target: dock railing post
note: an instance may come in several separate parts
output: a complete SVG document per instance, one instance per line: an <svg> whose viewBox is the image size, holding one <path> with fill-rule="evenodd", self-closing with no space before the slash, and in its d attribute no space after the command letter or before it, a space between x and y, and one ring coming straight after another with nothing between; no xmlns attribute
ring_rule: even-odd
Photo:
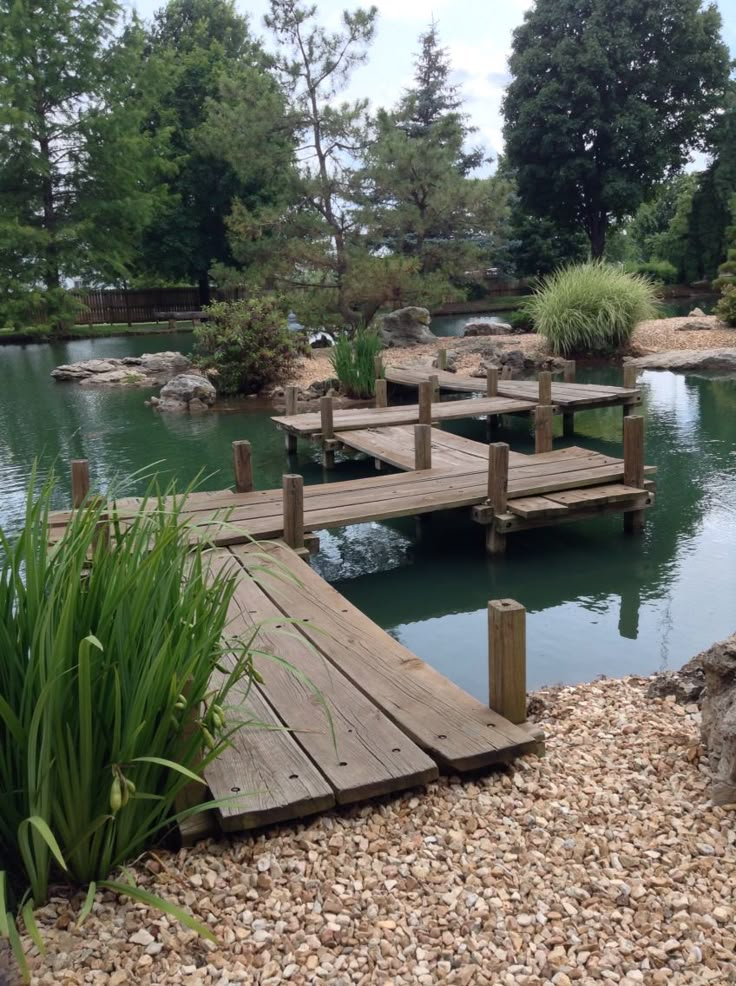
<svg viewBox="0 0 736 986"><path fill-rule="evenodd" d="M543 453L552 451L553 445L553 407L550 405L543 405L539 404L534 410L535 454Z"/></svg>
<svg viewBox="0 0 736 986"><path fill-rule="evenodd" d="M304 548L304 509L303 476L296 474L284 474L283 479L283 530L285 543L294 550L300 550Z"/></svg>
<svg viewBox="0 0 736 986"><path fill-rule="evenodd" d="M490 398L498 396L498 368L490 366L486 370L486 396Z"/></svg>
<svg viewBox="0 0 736 986"><path fill-rule="evenodd" d="M446 348L439 348L437 355L437 368L441 371L447 371L447 352Z"/></svg>
<svg viewBox="0 0 736 986"><path fill-rule="evenodd" d="M574 383L576 378L576 360L566 360L564 368L564 383Z"/></svg>
<svg viewBox="0 0 736 986"><path fill-rule="evenodd" d="M624 470L624 485L638 489L644 489L644 418L640 415L628 415L623 422ZM633 532L642 530L644 523L644 510L635 510L624 512L624 530Z"/></svg>
<svg viewBox="0 0 736 986"><path fill-rule="evenodd" d="M71 461L71 482L72 504L73 508L77 508L81 507L89 492L90 487L89 468L89 461L86 459L75 459Z"/></svg>
<svg viewBox="0 0 736 986"><path fill-rule="evenodd" d="M623 368L623 387L626 389L636 389L637 385L638 371L638 367L626 363Z"/></svg>
<svg viewBox="0 0 736 986"><path fill-rule="evenodd" d="M246 440L232 442L236 492L241 493L251 492L253 489L253 476L251 443Z"/></svg>
<svg viewBox="0 0 736 986"><path fill-rule="evenodd" d="M285 387L285 416L292 416L298 414L298 388L293 385ZM285 436L285 445L287 453L295 453L297 449L297 435L287 432Z"/></svg>
<svg viewBox="0 0 736 986"><path fill-rule="evenodd" d="M323 396L320 400L321 432L321 436L323 447L323 467L330 469L334 467L334 430L333 399L328 396Z"/></svg>
<svg viewBox="0 0 736 986"><path fill-rule="evenodd" d="M388 407L388 394L387 389L388 385L385 378L375 378L375 408Z"/></svg>
<svg viewBox="0 0 736 986"><path fill-rule="evenodd" d="M498 517L506 512L507 504L509 456L509 445L504 443L494 443L489 446L487 498L493 512L493 519L486 529L486 546L489 554L500 554L505 551L506 543L506 536L498 531L496 521Z"/></svg>
<svg viewBox="0 0 736 986"><path fill-rule="evenodd" d="M538 375L538 404L541 406L548 406L552 404L552 375L550 371L540 371Z"/></svg>
<svg viewBox="0 0 736 986"><path fill-rule="evenodd" d="M512 599L491 600L488 604L489 649L489 707L513 724L524 724L527 718L526 677L526 614L523 606Z"/></svg>
<svg viewBox="0 0 736 986"><path fill-rule="evenodd" d="M419 423L431 425L432 419L433 382L429 381L422 381L419 385L418 391L419 413Z"/></svg>
<svg viewBox="0 0 736 986"><path fill-rule="evenodd" d="M431 469L432 465L431 460L431 434L432 430L431 425L425 424L416 424L414 428L415 448L415 470Z"/></svg>
<svg viewBox="0 0 736 986"><path fill-rule="evenodd" d="M507 380L512 378L512 369L510 365L504 364L501 369L501 380Z"/></svg>

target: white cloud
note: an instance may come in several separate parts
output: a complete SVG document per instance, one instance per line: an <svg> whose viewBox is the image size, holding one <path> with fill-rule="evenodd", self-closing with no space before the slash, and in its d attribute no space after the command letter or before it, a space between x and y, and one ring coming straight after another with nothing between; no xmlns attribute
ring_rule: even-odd
<svg viewBox="0 0 736 986"><path fill-rule="evenodd" d="M431 4L423 0L373 0L374 5L378 8L380 15L388 20L409 22L417 24L421 30L448 5L448 0L431 0Z"/></svg>

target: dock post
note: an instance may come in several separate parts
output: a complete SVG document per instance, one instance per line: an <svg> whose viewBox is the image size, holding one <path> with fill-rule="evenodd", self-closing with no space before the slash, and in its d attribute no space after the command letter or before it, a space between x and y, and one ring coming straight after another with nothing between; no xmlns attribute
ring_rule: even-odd
<svg viewBox="0 0 736 986"><path fill-rule="evenodd" d="M89 461L86 459L75 459L71 461L71 481L72 503L73 508L77 508L81 507L89 492L90 487L89 468Z"/></svg>
<svg viewBox="0 0 736 986"><path fill-rule="evenodd" d="M576 360L566 360L564 368L564 383L574 383L576 378Z"/></svg>
<svg viewBox="0 0 736 986"><path fill-rule="evenodd" d="M245 440L232 442L235 478L235 484L236 492L241 493L251 492L253 489L253 476L251 443Z"/></svg>
<svg viewBox="0 0 736 986"><path fill-rule="evenodd" d="M298 387L291 385L285 388L285 416L292 416L298 414ZM291 433L287 432L285 436L285 445L287 453L294 454L297 450L297 436Z"/></svg>
<svg viewBox="0 0 736 986"><path fill-rule="evenodd" d="M553 445L553 407L550 405L540 405L535 408L534 413L535 449L535 454L543 453L552 451Z"/></svg>
<svg viewBox="0 0 736 986"><path fill-rule="evenodd" d="M623 427L624 451L624 485L644 490L644 418L640 415L630 415L624 418ZM644 511L640 510L624 512L624 530L631 532L641 531L644 526Z"/></svg>
<svg viewBox="0 0 736 986"><path fill-rule="evenodd" d="M334 429L333 406L333 399L327 395L320 398L321 431L321 435L323 446L323 464L324 468L330 469L334 468Z"/></svg>
<svg viewBox="0 0 736 986"><path fill-rule="evenodd" d="M431 425L423 424L417 424L414 428L415 450L415 470L431 469Z"/></svg>
<svg viewBox="0 0 736 986"><path fill-rule="evenodd" d="M432 419L433 383L428 380L420 383L418 390L419 412L419 423L431 425Z"/></svg>
<svg viewBox="0 0 736 986"><path fill-rule="evenodd" d="M437 355L437 368L441 371L447 371L447 352L446 348L439 348Z"/></svg>
<svg viewBox="0 0 736 986"><path fill-rule="evenodd" d="M374 375L375 379L379 379L384 378L385 371L384 368L382 355L379 354L374 357Z"/></svg>
<svg viewBox="0 0 736 986"><path fill-rule="evenodd" d="M552 404L552 391L551 387L552 381L552 375L550 371L540 371L538 375L538 406L548 406Z"/></svg>
<svg viewBox="0 0 736 986"><path fill-rule="evenodd" d="M490 398L498 396L498 368L490 366L486 370L486 396Z"/></svg>
<svg viewBox="0 0 736 986"><path fill-rule="evenodd" d="M388 407L388 394L387 389L388 385L385 378L375 378L375 408Z"/></svg>
<svg viewBox="0 0 736 986"><path fill-rule="evenodd" d="M298 551L304 548L304 509L303 476L296 474L284 474L283 479L283 530L285 543L291 548Z"/></svg>
<svg viewBox="0 0 736 986"><path fill-rule="evenodd" d="M507 380L512 378L512 369L510 365L504 364L501 370L501 380Z"/></svg>
<svg viewBox="0 0 736 986"><path fill-rule="evenodd" d="M623 387L626 389L637 389L638 367L627 364L623 366ZM624 418L631 414L635 405L625 405L623 407L623 414Z"/></svg>
<svg viewBox="0 0 736 986"><path fill-rule="evenodd" d="M507 502L509 455L509 445L504 443L494 443L489 446L488 477L487 498L493 512L493 519L486 529L486 546L489 554L501 554L505 552L506 542L506 536L498 531L496 527L496 519L506 512Z"/></svg>
<svg viewBox="0 0 736 986"><path fill-rule="evenodd" d="M489 650L489 707L517 726L527 721L526 675L526 614L523 606L512 599L492 600L488 604Z"/></svg>

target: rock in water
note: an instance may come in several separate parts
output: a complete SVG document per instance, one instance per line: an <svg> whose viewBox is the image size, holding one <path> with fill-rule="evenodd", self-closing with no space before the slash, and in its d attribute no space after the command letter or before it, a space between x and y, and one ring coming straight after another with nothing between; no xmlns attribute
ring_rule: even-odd
<svg viewBox="0 0 736 986"><path fill-rule="evenodd" d="M713 802L720 805L736 803L736 633L725 640L714 645L700 656L705 676L705 689L702 707L702 740L707 749L712 776L711 795Z"/></svg>
<svg viewBox="0 0 736 986"><path fill-rule="evenodd" d="M177 412L188 411L201 411L206 410L214 404L217 396L215 388L209 380L202 376L195 373L188 373L178 375L172 379L162 388L159 399L150 401L156 410Z"/></svg>
<svg viewBox="0 0 736 986"><path fill-rule="evenodd" d="M162 352L134 357L90 359L60 366L51 371L51 377L60 382L77 382L83 385L104 386L152 387L163 385L178 374L184 373L191 368L191 361L179 352Z"/></svg>
<svg viewBox="0 0 736 986"><path fill-rule="evenodd" d="M463 334L466 337L505 335L512 334L513 330L512 326L505 322L488 319L479 319L466 322Z"/></svg>
<svg viewBox="0 0 736 986"><path fill-rule="evenodd" d="M677 371L695 370L710 371L736 371L736 348L725 348L720 348L697 350L673 350L654 353L641 357L625 360L626 364L648 369L663 369Z"/></svg>
<svg viewBox="0 0 736 986"><path fill-rule="evenodd" d="M410 306L395 311L383 316L379 326L379 333L384 346L391 347L409 347L435 341L437 337L429 329L431 318L428 310L420 307Z"/></svg>

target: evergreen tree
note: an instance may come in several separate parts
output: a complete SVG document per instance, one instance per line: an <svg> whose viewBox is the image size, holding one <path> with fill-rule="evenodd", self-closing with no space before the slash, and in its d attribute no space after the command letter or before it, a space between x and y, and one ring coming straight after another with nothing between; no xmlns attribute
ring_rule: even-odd
<svg viewBox="0 0 736 986"><path fill-rule="evenodd" d="M581 228L587 233L594 258L603 256L608 226L629 216L665 176L676 172L686 163L690 149L703 148L723 100L728 79L729 53L720 36L721 20L715 4L704 6L698 0L537 0L514 35L510 66L512 77L504 102L506 151L516 174L523 206L568 228Z"/></svg>
<svg viewBox="0 0 736 986"><path fill-rule="evenodd" d="M4 178L0 190L0 315L15 325L29 319L65 322L74 312L64 288L71 278L115 282L127 277L142 227L150 217L156 194L146 190L149 176L156 167L156 145L142 133L141 124L147 108L148 80L139 73L143 34L135 22L124 27L118 0L0 0L0 82L4 93L0 108L0 166Z"/></svg>

